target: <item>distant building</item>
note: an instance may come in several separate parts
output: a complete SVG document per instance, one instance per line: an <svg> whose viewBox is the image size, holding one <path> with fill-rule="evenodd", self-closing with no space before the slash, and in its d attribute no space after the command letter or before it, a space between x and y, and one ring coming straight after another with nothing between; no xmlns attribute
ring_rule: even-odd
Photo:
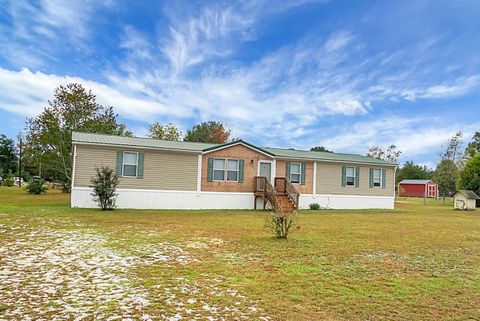
<svg viewBox="0 0 480 321"><path fill-rule="evenodd" d="M402 180L399 184L399 196L406 197L423 197L434 198L438 197L438 184L431 180L425 179L408 179Z"/></svg>
<svg viewBox="0 0 480 321"><path fill-rule="evenodd" d="M457 210L475 210L476 206L476 200L480 198L477 194L472 191L468 190L459 190L453 195L454 199L454 209Z"/></svg>

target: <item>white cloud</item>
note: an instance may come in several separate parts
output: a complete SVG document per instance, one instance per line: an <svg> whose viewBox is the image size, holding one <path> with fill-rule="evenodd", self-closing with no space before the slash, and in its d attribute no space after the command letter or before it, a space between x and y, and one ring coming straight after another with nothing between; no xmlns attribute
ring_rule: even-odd
<svg viewBox="0 0 480 321"><path fill-rule="evenodd" d="M318 141L314 145L321 145L339 152L353 152L361 154L365 153L368 147L373 146L380 146L385 148L389 145L394 144L402 151L401 160L406 161L422 155L429 155L430 159L442 149L442 145L446 142L460 129L464 130L465 137L470 137L480 126L480 122L464 123L455 123L439 118L428 118L420 117L416 118L410 117L387 116L371 121L363 121L355 123L347 128L338 131L335 136Z"/></svg>
<svg viewBox="0 0 480 321"><path fill-rule="evenodd" d="M65 1L59 0L41 0L37 1L17 0L2 2L2 12L9 24L0 22L0 50L0 55L13 65L21 67L39 67L46 61L55 61L54 53L60 50L80 50L85 51L89 50L87 43L92 31L96 25L95 13L98 8L112 5L108 2L76 0Z"/></svg>
<svg viewBox="0 0 480 321"><path fill-rule="evenodd" d="M73 82L81 83L88 89L92 90L101 104L115 106L115 110L123 116L132 119L148 119L157 113L165 112L168 109L161 102L143 98L136 98L125 94L120 91L106 85L76 77L53 75L49 75L39 72L32 72L26 68L18 72L6 70L0 67L0 100L1 104L0 108L15 113L30 117L38 114L48 104L48 100L52 98L54 89L63 83L63 85ZM174 110L168 113L175 115Z"/></svg>
<svg viewBox="0 0 480 321"><path fill-rule="evenodd" d="M171 121L180 124L192 120L196 122L213 119L223 121L234 129L234 135L247 139L255 139L266 145L288 145L301 148L322 144L337 151L353 151L363 153L368 145L397 143L408 157L440 145L456 130L455 126L426 127L415 120L389 116L375 122L360 122L347 129L337 128L328 130L328 134L341 133L320 141L317 137L326 137L326 130L316 128L324 117L367 115L382 102L454 97L468 93L478 88L480 76L475 74L459 75L459 69L445 77L433 68L429 72L422 57L430 47L420 46L421 55L409 55L409 50L373 55L364 53L365 43L351 30L339 30L326 37L307 36L299 41L276 48L248 63L240 65L234 58L236 50L241 47L243 42L255 40L262 18L286 11L305 2L280 2L273 6L269 2L257 0L234 5L230 3L217 3L190 11L175 7L166 9L168 26L155 35L145 35L130 25L125 27L119 46L127 52L125 59L116 63L117 70L100 70L107 81L103 83L80 78L32 71L36 68L14 71L0 68L0 108L31 117L41 111L57 86L71 82L80 82L94 92L102 104L112 105L122 117L150 122L159 118L164 122ZM13 31L32 46L47 38L58 38L65 29L67 41L78 40L81 44L92 32L90 24L94 7L75 1L68 7L55 0L44 0L35 6L25 1L9 3L15 21ZM52 42L39 43L40 50L29 51L27 47L12 41L7 44L0 39L1 52L21 65L38 65L45 59L54 59L44 47ZM417 139L411 128L421 127L422 140ZM32 15L22 21L21 10ZM139 134L146 132L140 124Z"/></svg>

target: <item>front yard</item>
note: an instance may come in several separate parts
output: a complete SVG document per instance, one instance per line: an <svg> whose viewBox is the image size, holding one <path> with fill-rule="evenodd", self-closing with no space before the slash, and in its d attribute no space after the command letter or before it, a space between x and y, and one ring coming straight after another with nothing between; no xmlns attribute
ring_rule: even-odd
<svg viewBox="0 0 480 321"><path fill-rule="evenodd" d="M249 211L160 211L118 210L111 212L69 208L69 196L52 191L40 196L32 196L17 188L0 188L0 320L32 319L37 320L93 319L172 320L433 320L480 320L480 213L459 213L439 203L425 205L417 200L401 199L395 211L304 211L300 213L300 229L294 232L288 240L275 240L264 227L264 213Z"/></svg>

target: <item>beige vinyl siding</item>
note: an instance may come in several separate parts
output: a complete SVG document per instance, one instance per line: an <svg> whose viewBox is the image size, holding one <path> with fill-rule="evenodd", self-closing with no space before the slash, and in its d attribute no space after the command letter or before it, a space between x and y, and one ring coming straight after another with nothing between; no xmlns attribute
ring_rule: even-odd
<svg viewBox="0 0 480 321"><path fill-rule="evenodd" d="M95 175L95 167L108 166L114 169L116 168L116 163L117 151L131 151L144 153L144 172L143 179L139 179L135 177L120 177L119 188L145 189L162 190L185 190L192 191L196 190L197 176L198 156L190 154L173 153L162 151L121 148L87 145L76 145L76 150L75 177L74 186L81 187L89 187L91 177Z"/></svg>
<svg viewBox="0 0 480 321"><path fill-rule="evenodd" d="M348 195L382 196L394 196L394 169L391 167L385 167L377 166L344 164L338 163L317 162L316 194ZM359 187L349 186L342 187L342 165L351 166L356 166L360 167L360 172ZM369 186L369 168L379 168L386 169L386 188L377 187L371 188Z"/></svg>

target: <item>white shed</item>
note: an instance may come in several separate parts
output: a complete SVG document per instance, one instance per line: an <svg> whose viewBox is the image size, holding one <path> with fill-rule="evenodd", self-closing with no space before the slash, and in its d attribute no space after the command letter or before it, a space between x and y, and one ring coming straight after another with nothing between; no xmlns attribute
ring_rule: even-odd
<svg viewBox="0 0 480 321"><path fill-rule="evenodd" d="M476 206L476 200L480 198L479 196L472 191L468 190L459 190L453 195L454 201L454 209L457 210L475 210Z"/></svg>

